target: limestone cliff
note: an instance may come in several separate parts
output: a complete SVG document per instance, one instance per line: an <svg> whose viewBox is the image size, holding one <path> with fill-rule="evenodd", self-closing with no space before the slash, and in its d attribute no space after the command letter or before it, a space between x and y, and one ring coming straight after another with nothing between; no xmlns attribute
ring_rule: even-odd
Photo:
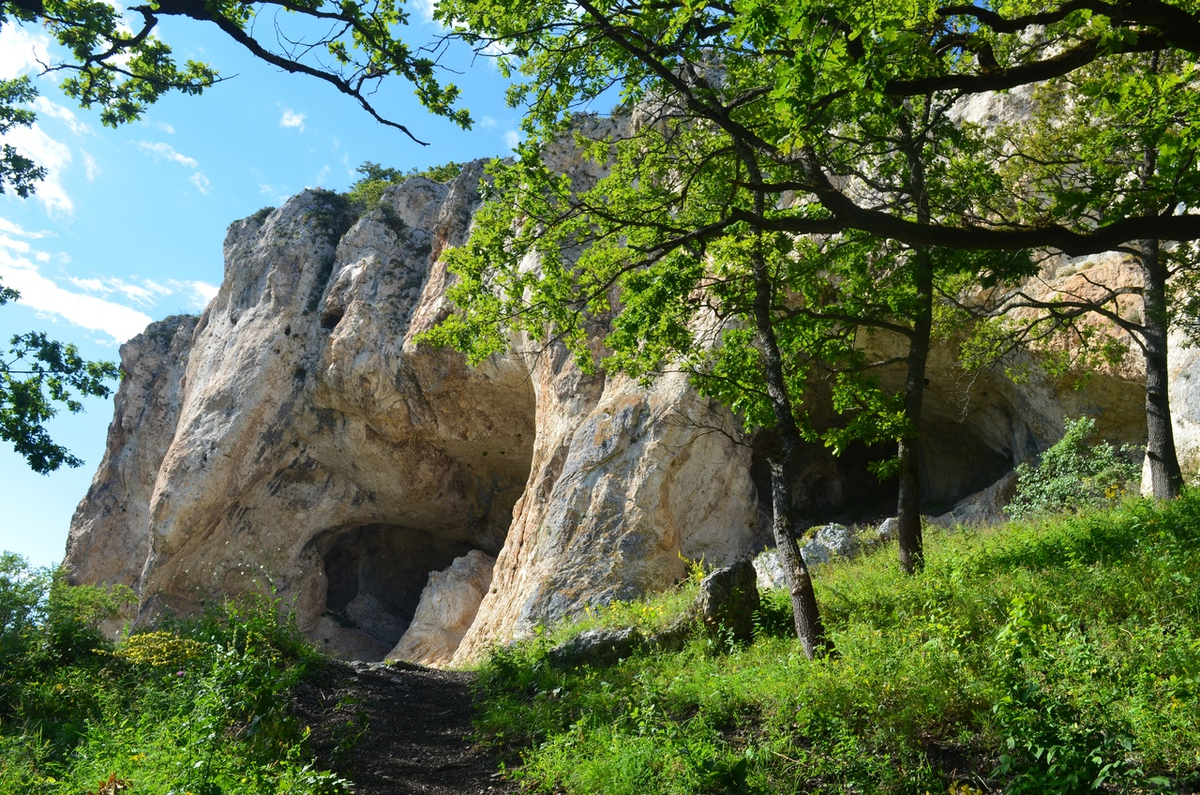
<svg viewBox="0 0 1200 795"><path fill-rule="evenodd" d="M482 172L476 163L448 186L416 177L388 191L380 207L355 220L337 195L309 190L269 214L234 223L225 238L225 280L202 316L157 323L121 350L125 369L105 458L72 523L66 564L77 581L129 583L139 595L137 620L150 623L164 610L191 611L206 597L268 586L294 602L302 630L344 658L381 659L390 653L431 661L464 660L490 644L596 604L667 587L685 573L684 557L722 564L752 555L766 539L761 456L728 410L698 395L680 375L664 376L647 389L619 376L585 376L559 348L515 340L511 352L471 369L459 354L418 344L414 338L449 312L441 251L466 239ZM963 375L946 349L936 354L922 433L928 500L947 505L988 485L1059 437L1063 414L1095 414L1107 435L1129 442L1144 434L1140 388L1124 374L1098 375L1080 392L1040 375L1018 387L999 374ZM801 499L812 510L884 495L854 456L840 462L813 448L803 475Z"/></svg>

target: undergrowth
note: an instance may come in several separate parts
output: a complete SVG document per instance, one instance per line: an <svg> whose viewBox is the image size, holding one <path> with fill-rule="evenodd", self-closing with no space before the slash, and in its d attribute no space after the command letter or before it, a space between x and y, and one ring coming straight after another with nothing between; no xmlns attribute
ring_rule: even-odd
<svg viewBox="0 0 1200 795"><path fill-rule="evenodd" d="M291 715L288 690L325 663L281 613L277 601L262 595L212 605L196 620L168 622L159 631L136 635L115 646L97 631L100 621L113 615L128 592L67 585L61 574L29 569L20 557L5 553L0 564L0 793L62 795L123 791L161 795L216 795L220 793L326 795L346 791L345 783L331 773L315 769L305 748L306 730Z"/></svg>
<svg viewBox="0 0 1200 795"><path fill-rule="evenodd" d="M754 644L729 648L697 634L681 654L639 652L612 667L563 670L548 663L547 650L584 627L562 627L490 654L477 683L480 735L506 750L519 778L535 791L645 795L660 793L973 793L1196 792L1200 781L1200 492L1169 503L1130 501L1115 510L1009 524L987 532L928 530L926 573L915 577L899 573L893 548L815 569L817 593L840 656L820 662L807 661L791 635L790 603L784 592L766 592ZM675 595L611 609L612 616L649 615L665 622L686 598Z"/></svg>

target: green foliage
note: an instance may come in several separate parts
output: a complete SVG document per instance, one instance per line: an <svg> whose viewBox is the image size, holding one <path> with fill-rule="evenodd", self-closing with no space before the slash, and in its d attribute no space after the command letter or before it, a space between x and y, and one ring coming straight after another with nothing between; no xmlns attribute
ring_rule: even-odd
<svg viewBox="0 0 1200 795"><path fill-rule="evenodd" d="M1095 424L1093 419L1084 417L1074 420L1066 419L1064 437L1044 452L1035 468L1023 462L1016 471L1018 477L1016 495L1006 510L1012 517L1020 519L1043 513L1070 512L1111 502L1124 496L1139 476L1140 466L1119 453L1107 442L1089 443Z"/></svg>
<svg viewBox="0 0 1200 795"><path fill-rule="evenodd" d="M385 189L391 185L398 185L412 177L425 177L435 182L444 183L456 178L463 168L463 164L452 162L422 170L415 167L406 172L394 168L386 167L367 160L355 170L363 176L352 184L346 195L351 202L366 209L371 209L378 205Z"/></svg>
<svg viewBox="0 0 1200 795"><path fill-rule="evenodd" d="M97 626L131 596L126 589L109 590L67 585L62 574L29 569L23 560L7 553L0 561L0 725L0 794L34 792L50 795L78 795L113 777L132 783L136 792L332 795L346 791L346 783L329 772L314 769L305 748L306 730L290 715L288 688L323 664L282 611L278 601L263 595L211 606L193 622L176 622L168 629L134 636L116 647L98 633Z"/></svg>
<svg viewBox="0 0 1200 795"><path fill-rule="evenodd" d="M1187 791L1200 777L1200 631L1200 494L1188 490L1177 502L1133 501L1107 513L1088 512L980 532L935 533L928 539L926 572L916 579L898 573L888 549L816 570L838 656L815 664L804 659L791 632L786 593L766 593L754 645L715 652L697 636L680 654L641 652L609 668L565 671L544 663L548 647L578 630L564 627L520 645L495 649L478 681L480 734L509 752L516 775L534 792L645 794L706 792L836 793L1037 792L1053 793Z"/></svg>
<svg viewBox="0 0 1200 795"><path fill-rule="evenodd" d="M64 447L54 443L44 425L62 406L72 413L82 412L83 406L76 396L108 397L112 392L108 382L118 378L119 371L115 362L88 362L79 355L76 345L49 340L43 332L13 335L6 357L0 360L0 440L10 442L34 471L43 474L56 470L64 464L75 467L84 463ZM1 287L0 305L17 296L16 291Z"/></svg>
<svg viewBox="0 0 1200 795"><path fill-rule="evenodd" d="M4 143L0 153L0 195L11 189L21 198L26 198L35 191L37 182L45 177L45 169L19 152L10 144ZM38 94L27 76L13 79L0 80L0 136L6 135L16 126L30 126L35 118L35 113L19 105L32 101Z"/></svg>

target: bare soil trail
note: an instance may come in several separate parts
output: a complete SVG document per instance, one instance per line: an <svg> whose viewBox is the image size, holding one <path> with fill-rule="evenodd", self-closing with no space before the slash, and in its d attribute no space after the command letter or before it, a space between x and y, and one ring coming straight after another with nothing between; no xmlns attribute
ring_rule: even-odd
<svg viewBox="0 0 1200 795"><path fill-rule="evenodd" d="M471 683L475 675L467 672L444 671L409 665L385 665L381 663L332 663L319 679L304 683L294 691L296 716L311 732L310 743L320 764L352 782L354 795L507 795L521 791L518 785L501 777L497 754L473 742Z"/></svg>

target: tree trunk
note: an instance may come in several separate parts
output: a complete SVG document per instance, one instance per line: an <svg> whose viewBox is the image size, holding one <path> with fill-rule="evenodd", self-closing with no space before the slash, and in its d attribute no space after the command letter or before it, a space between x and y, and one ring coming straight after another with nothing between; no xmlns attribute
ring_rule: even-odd
<svg viewBox="0 0 1200 795"><path fill-rule="evenodd" d="M900 464L897 507L899 562L904 573L913 574L923 569L924 561L920 506L919 450L917 440L921 417L926 370L932 329L933 285L934 270L933 259L928 248L918 248L912 253L913 280L916 296L912 330L909 343L905 389L905 415L910 427L908 435L900 440L898 453ZM914 137L908 113L901 113L899 120L908 170L908 191L915 208L917 222L930 224L932 215L926 190L922 142ZM922 128L927 129L931 103L927 97L923 107L924 120Z"/></svg>
<svg viewBox="0 0 1200 795"><path fill-rule="evenodd" d="M1169 376L1168 367L1168 317L1166 296L1167 266L1163 263L1158 240L1140 241L1140 262L1144 283L1143 337L1145 364L1147 439L1146 457L1149 464L1151 495L1157 499L1172 499L1179 496L1183 481L1182 474L1175 447L1168 394Z"/></svg>
<svg viewBox="0 0 1200 795"><path fill-rule="evenodd" d="M905 416L911 427L909 435L900 440L898 453L900 464L897 508L899 560L902 570L909 574L923 570L924 563L920 502L919 452L917 438L921 418L926 371L932 328L933 268L928 250L922 249L914 253L918 302L909 349L905 390Z"/></svg>
<svg viewBox="0 0 1200 795"><path fill-rule="evenodd" d="M791 596L796 632L808 659L821 658L833 653L833 646L827 637L817 604L810 574L796 539L792 488L797 455L801 440L799 429L795 421L783 371L783 362L772 322L773 287L761 248L753 256L755 295L753 310L756 335L763 362L767 389L775 420L775 443L769 457L774 517L772 527L779 557L784 570Z"/></svg>

